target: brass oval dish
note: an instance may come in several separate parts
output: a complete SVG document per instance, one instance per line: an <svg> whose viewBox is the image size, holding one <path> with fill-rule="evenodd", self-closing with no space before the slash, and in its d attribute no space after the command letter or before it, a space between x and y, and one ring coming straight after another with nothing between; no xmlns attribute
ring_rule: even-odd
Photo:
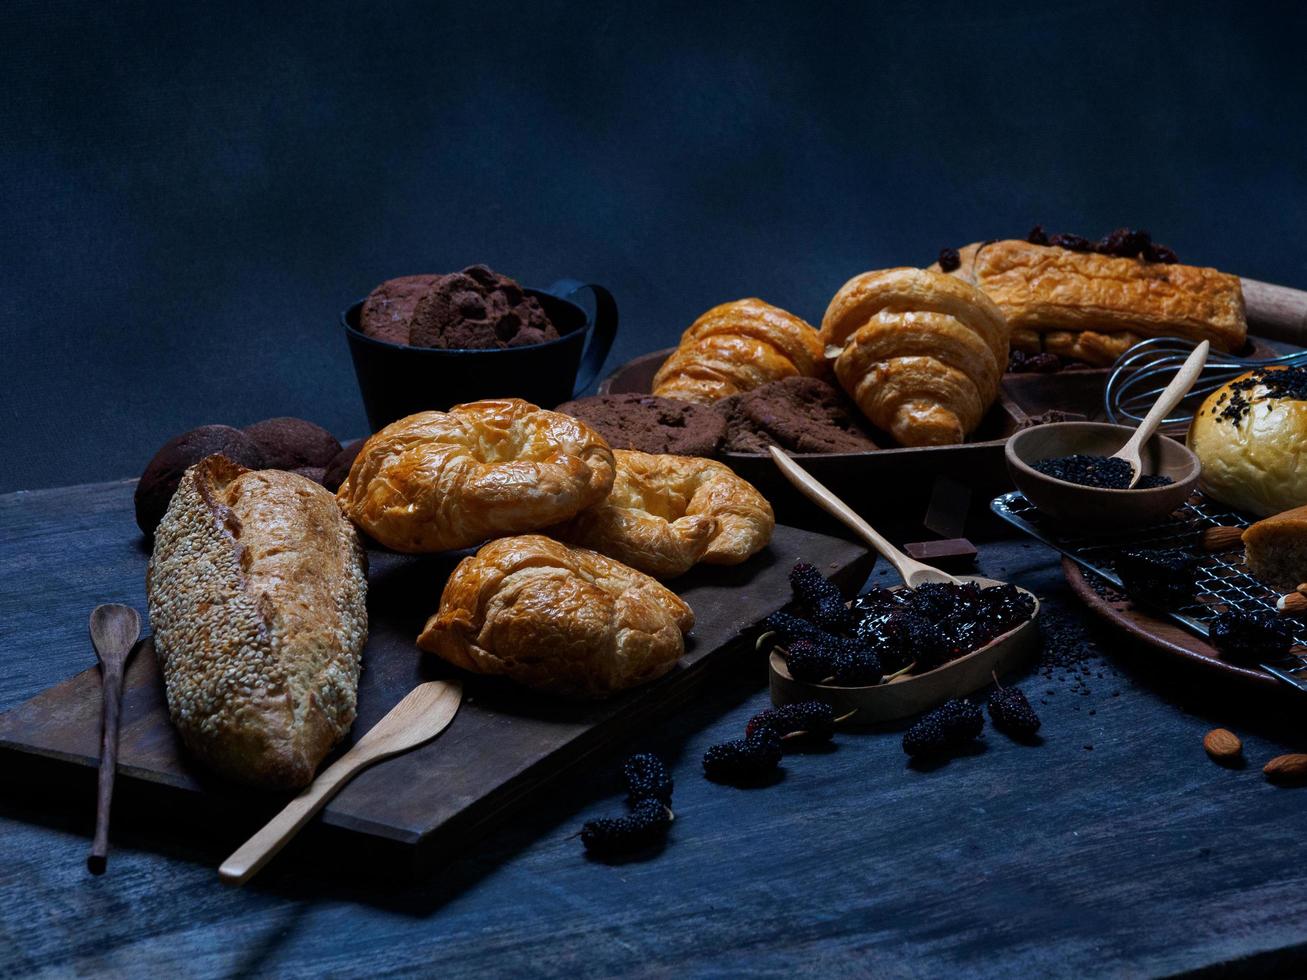
<svg viewBox="0 0 1307 980"><path fill-rule="evenodd" d="M836 716L856 711L849 724L865 724L902 719L921 713L950 698L966 696L992 683L992 675L1008 672L1029 657L1038 646L1037 621L1040 609L1038 598L1030 591L1016 587L1035 601L1035 608L1029 620L971 652L920 675L902 675L890 681L868 686L846 687L797 681L789 675L783 657L774 649L769 656L769 684L772 703L778 705L808 700L819 700L831 705ZM1006 583L979 576L959 576L964 581L970 581L988 587Z"/></svg>

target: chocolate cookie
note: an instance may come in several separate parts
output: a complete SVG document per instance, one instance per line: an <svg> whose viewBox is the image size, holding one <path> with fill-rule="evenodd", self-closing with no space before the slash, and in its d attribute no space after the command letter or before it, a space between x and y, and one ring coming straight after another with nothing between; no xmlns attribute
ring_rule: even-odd
<svg viewBox="0 0 1307 980"><path fill-rule="evenodd" d="M765 453L770 444L798 453L840 453L869 451L878 448L856 419L855 410L841 392L820 379L796 376L773 382L714 403L713 407L723 415L728 429L723 449L728 452Z"/></svg>
<svg viewBox="0 0 1307 980"><path fill-rule="evenodd" d="M294 470L305 467L325 467L341 449L340 443L322 427L303 419L292 417L278 417L264 420L245 427L242 431L256 442L263 451L267 468Z"/></svg>
<svg viewBox="0 0 1307 980"><path fill-rule="evenodd" d="M579 418L600 433L612 448L637 450L649 453L694 456L713 456L726 434L726 420L710 407L677 400L636 393L626 393L587 397L559 405L555 410Z"/></svg>
<svg viewBox="0 0 1307 980"><path fill-rule="evenodd" d="M149 462L137 485L134 498L136 520L141 530L148 536L152 536L187 468L212 454L222 454L234 462L251 469L268 468L263 451L252 438L240 430L224 425L206 425L186 432L168 441Z"/></svg>
<svg viewBox="0 0 1307 980"><path fill-rule="evenodd" d="M409 344L410 323L419 300L428 292L441 276L428 274L401 277L385 281L376 287L365 300L360 315L360 331L369 337L396 344Z"/></svg>
<svg viewBox="0 0 1307 980"><path fill-rule="evenodd" d="M482 265L473 265L462 271L439 277L419 300L412 316L409 337L410 345L452 349L484 349L528 346L556 339L560 336L536 298L527 294L517 282Z"/></svg>
<svg viewBox="0 0 1307 980"><path fill-rule="evenodd" d="M354 461L366 440L361 438L347 443L326 466L322 481L325 487L335 493L348 476Z"/></svg>

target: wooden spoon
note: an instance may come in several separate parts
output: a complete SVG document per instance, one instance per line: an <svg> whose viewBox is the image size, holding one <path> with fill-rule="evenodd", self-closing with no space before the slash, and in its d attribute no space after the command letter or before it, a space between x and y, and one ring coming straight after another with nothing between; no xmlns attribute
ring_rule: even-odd
<svg viewBox="0 0 1307 980"><path fill-rule="evenodd" d="M960 580L937 568L915 560L895 547L833 493L778 447L770 445L769 450L775 462L790 482L806 496L824 510L841 521L858 535L867 545L886 559L896 570L909 588L914 588L927 582L944 582L961 585Z"/></svg>
<svg viewBox="0 0 1307 980"><path fill-rule="evenodd" d="M278 814L225 861L219 869L221 880L238 885L247 881L281 850L306 823L351 779L364 768L427 742L436 737L453 719L461 702L462 688L458 680L425 682L413 689L338 760L325 770Z"/></svg>
<svg viewBox="0 0 1307 980"><path fill-rule="evenodd" d="M123 679L124 671L141 633L141 621L136 609L120 604L106 604L95 607L90 617L90 635L100 663L102 676L102 741L98 776L96 824L92 848L86 864L92 874L103 874L107 867L108 831L112 796L117 763Z"/></svg>
<svg viewBox="0 0 1307 980"><path fill-rule="evenodd" d="M1210 348L1210 341L1204 340L1194 349L1170 383L1163 390L1148 413L1128 441L1111 457L1126 460L1132 468L1132 476L1127 488L1133 488L1142 476L1142 449L1174 407L1183 399L1203 371Z"/></svg>

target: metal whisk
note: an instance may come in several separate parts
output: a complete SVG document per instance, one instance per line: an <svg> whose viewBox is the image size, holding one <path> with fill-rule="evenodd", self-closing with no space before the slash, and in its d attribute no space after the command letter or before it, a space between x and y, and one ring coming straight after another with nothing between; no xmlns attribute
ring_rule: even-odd
<svg viewBox="0 0 1307 980"><path fill-rule="evenodd" d="M1104 408L1109 421L1120 424L1139 424L1161 391L1197 345L1182 338L1166 337L1145 340L1126 351L1114 363L1104 391ZM1228 381L1247 371L1266 366L1292 367L1307 364L1307 350L1270 358L1258 359L1242 358L1217 352L1210 354L1203 372L1187 396L1177 407L1176 414L1167 417L1162 424L1166 426L1188 424L1205 397Z"/></svg>

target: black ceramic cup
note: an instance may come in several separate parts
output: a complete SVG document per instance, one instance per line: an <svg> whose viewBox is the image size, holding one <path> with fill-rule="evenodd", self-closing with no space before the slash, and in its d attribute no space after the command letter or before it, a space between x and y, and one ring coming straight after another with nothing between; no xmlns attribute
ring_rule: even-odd
<svg viewBox="0 0 1307 980"><path fill-rule="evenodd" d="M488 398L518 397L548 409L583 392L599 376L617 331L618 313L614 298L604 287L563 279L545 290L524 289L538 299L560 334L559 339L536 345L502 349L474 350L423 348L389 343L366 336L358 329L362 300L344 310L341 317L370 427L375 431L400 418L425 410L445 410L457 404ZM591 293L595 314L591 316L572 299L583 290Z"/></svg>

